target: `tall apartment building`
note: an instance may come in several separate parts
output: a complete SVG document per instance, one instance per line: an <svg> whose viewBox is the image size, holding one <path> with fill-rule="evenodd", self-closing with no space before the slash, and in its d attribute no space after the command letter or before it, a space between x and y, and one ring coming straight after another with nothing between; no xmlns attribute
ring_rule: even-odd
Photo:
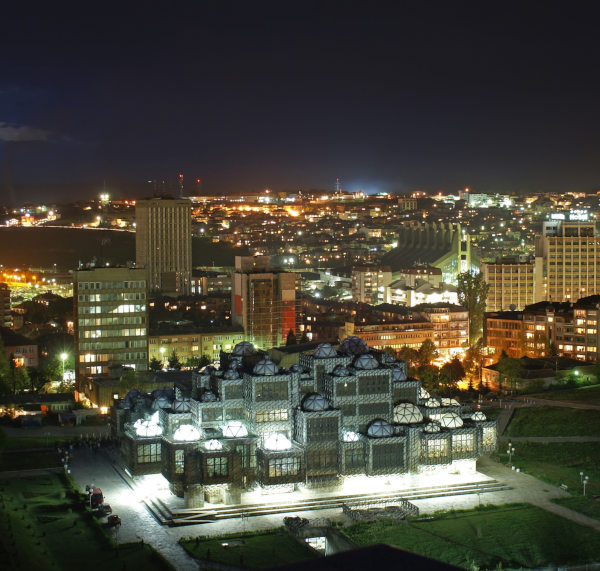
<svg viewBox="0 0 600 571"><path fill-rule="evenodd" d="M254 257L236 256L232 284L232 324L242 326L247 340L260 348L268 348L285 343L289 331L298 332L296 321L299 312L296 297L296 277L294 273L269 268L269 257L263 256Z"/></svg>
<svg viewBox="0 0 600 571"><path fill-rule="evenodd" d="M441 357L446 358L451 358L463 352L469 341L469 314L467 309L462 306L442 303L434 304L423 304L413 307L413 314L419 313L431 322L433 326L434 338L434 343Z"/></svg>
<svg viewBox="0 0 600 571"><path fill-rule="evenodd" d="M560 220L545 223L543 235L536 239L536 257L543 256L546 268L546 300L551 301L575 301L583 297L600 293L600 239L596 233L595 222L589 222Z"/></svg>
<svg viewBox="0 0 600 571"><path fill-rule="evenodd" d="M489 287L487 299L487 311L521 310L527 305L541 301L544 295L543 272L542 259L538 257L534 260L530 260L522 262L515 258L507 258L499 259L494 263L482 263L481 268L484 278Z"/></svg>
<svg viewBox="0 0 600 571"><path fill-rule="evenodd" d="M486 313L484 321L484 344L487 348L490 362L497 361L503 350L509 357L518 358L524 355L523 311L501 311Z"/></svg>
<svg viewBox="0 0 600 571"><path fill-rule="evenodd" d="M0 283L0 326L10 328L12 325L11 306L10 301L11 291L8 285L4 283Z"/></svg>
<svg viewBox="0 0 600 571"><path fill-rule="evenodd" d="M148 316L147 302L148 284L146 270L117 267L102 267L74 272L74 295L76 380L78 390L87 377L108 374L110 365L125 365L144 372L148 367L148 347L147 338Z"/></svg>
<svg viewBox="0 0 600 571"><path fill-rule="evenodd" d="M386 298L387 288L390 284L392 280L392 274L390 266L366 265L354 267L352 270L352 297L353 301L367 303L377 305L388 301Z"/></svg>
<svg viewBox="0 0 600 571"><path fill-rule="evenodd" d="M139 267L145 267L148 271L149 291L159 290L165 295L189 295L191 286L192 255L191 220L191 202L183 199L154 198L154 199L136 201L136 262Z"/></svg>

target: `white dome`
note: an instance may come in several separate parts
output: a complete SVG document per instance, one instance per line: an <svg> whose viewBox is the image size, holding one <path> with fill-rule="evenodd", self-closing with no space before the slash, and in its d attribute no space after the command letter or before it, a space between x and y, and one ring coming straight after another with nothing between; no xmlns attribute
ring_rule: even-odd
<svg viewBox="0 0 600 571"><path fill-rule="evenodd" d="M441 400L441 405L444 406L460 406L460 404L456 399L452 398L448 398L442 397Z"/></svg>
<svg viewBox="0 0 600 571"><path fill-rule="evenodd" d="M424 400L430 398L430 394L427 390L422 387L421 386L419 393L419 399Z"/></svg>
<svg viewBox="0 0 600 571"><path fill-rule="evenodd" d="M425 407L430 408L434 408L440 406L440 405L439 401L435 398L434 397L430 397L425 400L424 405Z"/></svg>
<svg viewBox="0 0 600 571"><path fill-rule="evenodd" d="M425 424L423 428L423 431L427 433L433 433L440 432L441 428L440 424L436 422L430 422L426 424Z"/></svg>
<svg viewBox="0 0 600 571"><path fill-rule="evenodd" d="M352 336L343 340L339 347L339 351L344 354L349 355L358 355L368 353L369 349L365 341L358 337Z"/></svg>
<svg viewBox="0 0 600 571"><path fill-rule="evenodd" d="M151 421L138 421L134 424L135 430L137 435L141 437L154 437L162 435L162 428L157 424Z"/></svg>
<svg viewBox="0 0 600 571"><path fill-rule="evenodd" d="M445 413L441 416L439 421L441 426L445 428L458 428L463 426L463 421L461 417L454 413L450 412Z"/></svg>
<svg viewBox="0 0 600 571"><path fill-rule="evenodd" d="M160 396L153 401L152 407L154 410L170 408L172 404L172 401L168 399L168 398L164 396Z"/></svg>
<svg viewBox="0 0 600 571"><path fill-rule="evenodd" d="M204 446L206 450L213 451L219 451L223 449L222 443L219 440L213 439L207 441Z"/></svg>
<svg viewBox="0 0 600 571"><path fill-rule="evenodd" d="M239 421L229 421L222 429L222 433L224 437L229 438L240 438L248 436L248 432L245 426Z"/></svg>
<svg viewBox="0 0 600 571"><path fill-rule="evenodd" d="M267 358L261 360L254 366L253 370L253 374L257 375L266 376L270 376L278 374L278 366L274 362Z"/></svg>
<svg viewBox="0 0 600 571"><path fill-rule="evenodd" d="M326 358L337 357L337 352L330 343L321 343L314 349L313 356L316 358Z"/></svg>
<svg viewBox="0 0 600 571"><path fill-rule="evenodd" d="M206 390L202 393L201 397L201 401L204 402L215 402L218 400L216 395L215 394L212 390Z"/></svg>
<svg viewBox="0 0 600 571"><path fill-rule="evenodd" d="M265 438L263 448L266 450L274 451L289 450L292 446L291 441L284 435L280 433L277 433L269 435Z"/></svg>
<svg viewBox="0 0 600 571"><path fill-rule="evenodd" d="M311 393L306 396L303 400L301 405L303 410L308 412L312 412L328 410L330 407L328 400L321 395L317 393Z"/></svg>
<svg viewBox="0 0 600 571"><path fill-rule="evenodd" d="M395 381L403 381L407 379L406 369L396 366L392 368L392 380Z"/></svg>
<svg viewBox="0 0 600 571"><path fill-rule="evenodd" d="M334 368L332 372L333 375L342 377L345 376L350 376L351 374L350 370L344 365L343 364L339 364L334 367Z"/></svg>
<svg viewBox="0 0 600 571"><path fill-rule="evenodd" d="M232 352L233 356L247 356L251 355L255 353L255 349L253 344L247 341L243 341L237 344L236 344Z"/></svg>
<svg viewBox="0 0 600 571"><path fill-rule="evenodd" d="M201 438L201 434L200 430L196 427L189 424L181 425L175 430L173 435L173 439L179 441L195 441Z"/></svg>
<svg viewBox="0 0 600 571"><path fill-rule="evenodd" d="M345 442L356 442L359 440L359 436L356 432L352 431L345 431L342 436L342 440Z"/></svg>
<svg viewBox="0 0 600 571"><path fill-rule="evenodd" d="M240 378L239 372L238 371L236 367L234 366L235 367L231 367L225 371L223 375L223 379L228 380L236 380Z"/></svg>
<svg viewBox="0 0 600 571"><path fill-rule="evenodd" d="M371 437L376 437L378 438L383 437L392 436L394 432L393 427L386 421L382 419L376 419L371 422L367 429L367 435Z"/></svg>
<svg viewBox="0 0 600 571"><path fill-rule="evenodd" d="M423 421L423 415L417 406L411 403L400 403L394 407L393 411L394 415L394 422L398 424L406 424L419 423Z"/></svg>
<svg viewBox="0 0 600 571"><path fill-rule="evenodd" d="M173 403L172 407L175 412L189 412L191 407L191 401L189 397L178 397Z"/></svg>
<svg viewBox="0 0 600 571"><path fill-rule="evenodd" d="M471 417L471 420L476 421L483 421L487 420L486 416L483 412L479 411L477 411L473 413Z"/></svg>
<svg viewBox="0 0 600 571"><path fill-rule="evenodd" d="M376 369L380 366L378 362L371 354L362 354L354 361L353 365L356 369L363 370L371 370Z"/></svg>

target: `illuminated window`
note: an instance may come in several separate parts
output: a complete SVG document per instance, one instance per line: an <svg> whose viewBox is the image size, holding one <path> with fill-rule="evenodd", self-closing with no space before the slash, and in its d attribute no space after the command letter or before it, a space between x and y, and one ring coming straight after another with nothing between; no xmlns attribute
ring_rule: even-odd
<svg viewBox="0 0 600 571"><path fill-rule="evenodd" d="M259 423L267 422L284 421L288 420L288 409L280 409L278 410L264 410L256 412L256 422Z"/></svg>
<svg viewBox="0 0 600 571"><path fill-rule="evenodd" d="M448 440L439 439L437 440L427 440L427 458L441 458L447 456L448 452Z"/></svg>
<svg viewBox="0 0 600 571"><path fill-rule="evenodd" d="M269 477L278 477L290 475L297 475L300 470L300 459L297 457L286 457L282 458L277 458L269 460Z"/></svg>
<svg viewBox="0 0 600 571"><path fill-rule="evenodd" d="M175 450L175 473L178 474L183 474L184 472L184 450L180 449L176 449L178 450Z"/></svg>
<svg viewBox="0 0 600 571"><path fill-rule="evenodd" d="M209 478L219 476L228 476L228 458L225 456L216 456L207 458L207 475Z"/></svg>
<svg viewBox="0 0 600 571"><path fill-rule="evenodd" d="M472 434L458 434L452 436L452 452L472 452L474 449L474 438Z"/></svg>
<svg viewBox="0 0 600 571"><path fill-rule="evenodd" d="M161 459L161 446L157 443L152 444L142 444L138 445L137 450L137 459L138 463L146 463L159 462Z"/></svg>

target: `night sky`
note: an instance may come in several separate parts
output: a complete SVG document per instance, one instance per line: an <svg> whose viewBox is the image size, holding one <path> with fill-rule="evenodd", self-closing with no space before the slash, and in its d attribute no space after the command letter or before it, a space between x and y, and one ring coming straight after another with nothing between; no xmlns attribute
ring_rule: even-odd
<svg viewBox="0 0 600 571"><path fill-rule="evenodd" d="M194 194L196 177L201 178L203 193L334 188L338 175L347 190L385 191L454 190L468 186L475 191L597 190L600 186L600 134L598 14L576 5L530 2L526 8L517 3L409 2L244 2L128 3L125 9L106 3L55 4L29 3L20 8L3 7L0 70L0 201L85 199L96 195L103 185L116 196L151 195L149 180L166 180L170 185L182 171L188 193Z"/></svg>

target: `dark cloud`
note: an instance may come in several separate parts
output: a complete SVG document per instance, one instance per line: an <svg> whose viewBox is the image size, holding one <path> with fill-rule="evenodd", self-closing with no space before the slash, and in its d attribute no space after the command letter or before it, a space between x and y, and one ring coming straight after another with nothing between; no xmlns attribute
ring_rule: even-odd
<svg viewBox="0 0 600 571"><path fill-rule="evenodd" d="M24 125L16 125L4 122L0 122L0 141L11 142L49 141L52 137L52 133L46 130Z"/></svg>

